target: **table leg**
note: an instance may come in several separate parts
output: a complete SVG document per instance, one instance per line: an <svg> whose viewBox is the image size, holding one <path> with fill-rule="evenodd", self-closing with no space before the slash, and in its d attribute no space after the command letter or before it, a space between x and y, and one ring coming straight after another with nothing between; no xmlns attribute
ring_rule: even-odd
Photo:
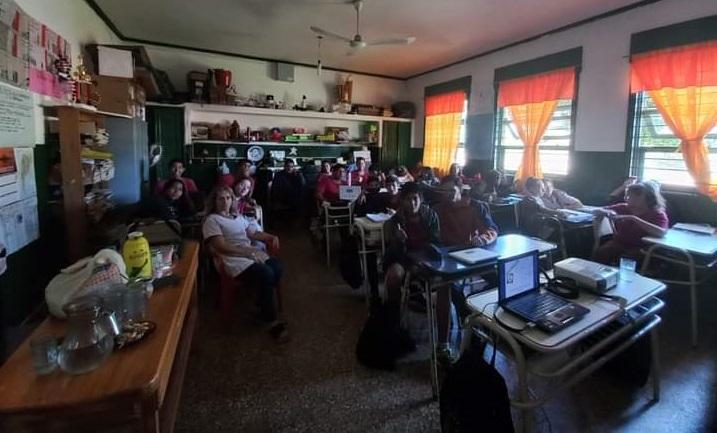
<svg viewBox="0 0 717 433"><path fill-rule="evenodd" d="M698 337L698 315L697 292L697 284L696 271L694 261L691 256L688 256L689 277L691 310L692 345L693 347L697 347Z"/></svg>
<svg viewBox="0 0 717 433"><path fill-rule="evenodd" d="M438 370L436 354L436 334L437 332L436 327L435 312L433 308L431 284L430 280L424 280L424 293L426 300L426 305L428 317L429 336L430 344L430 367L432 394L435 400L438 396Z"/></svg>
<svg viewBox="0 0 717 433"><path fill-rule="evenodd" d="M150 410L143 413L139 421L138 426L138 433L160 433L159 412L156 410Z"/></svg>
<svg viewBox="0 0 717 433"><path fill-rule="evenodd" d="M659 357L659 336L656 327L650 331L651 345L651 378L653 390L653 401L656 402L660 400L660 383L661 375Z"/></svg>

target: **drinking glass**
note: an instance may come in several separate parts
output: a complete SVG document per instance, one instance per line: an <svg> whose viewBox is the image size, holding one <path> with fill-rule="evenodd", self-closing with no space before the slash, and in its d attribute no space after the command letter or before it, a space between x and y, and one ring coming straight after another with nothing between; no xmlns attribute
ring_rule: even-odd
<svg viewBox="0 0 717 433"><path fill-rule="evenodd" d="M124 303L125 321L130 322L144 320L146 315L147 305L147 298L145 285L139 284L132 284L127 289L124 295Z"/></svg>
<svg viewBox="0 0 717 433"><path fill-rule="evenodd" d="M55 370L57 366L58 346L58 338L53 336L44 336L42 337L35 338L30 341L30 346L34 370L39 375L45 375L50 373Z"/></svg>
<svg viewBox="0 0 717 433"><path fill-rule="evenodd" d="M619 272L621 279L625 279L634 274L636 270L636 262L634 259L626 257L621 257L619 264Z"/></svg>

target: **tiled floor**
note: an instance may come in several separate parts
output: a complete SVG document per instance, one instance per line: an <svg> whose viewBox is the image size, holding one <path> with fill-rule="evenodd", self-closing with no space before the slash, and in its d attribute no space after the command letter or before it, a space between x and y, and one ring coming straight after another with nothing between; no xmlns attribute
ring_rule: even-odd
<svg viewBox="0 0 717 433"><path fill-rule="evenodd" d="M304 234L282 234L282 257L286 265L285 308L293 339L285 346L277 346L265 332L239 317L232 329L220 329L210 302L205 302L190 361L176 428L176 432L439 432L438 404L431 400L427 361L421 360L401 363L397 372L372 372L357 364L354 352L356 339L367 314L362 297L343 284L337 269L326 269L322 256ZM650 388L632 389L605 373L598 373L549 403L544 411L536 414L538 422L534 431L571 432L672 433L717 431L717 317L714 313L717 297L714 284L706 284L701 291L700 345L697 349L690 348L687 309L688 303L687 290L670 289L665 297L667 304L661 329L662 399L656 404L650 403ZM501 371L510 378L510 365L501 361ZM536 384L538 389L550 384Z"/></svg>

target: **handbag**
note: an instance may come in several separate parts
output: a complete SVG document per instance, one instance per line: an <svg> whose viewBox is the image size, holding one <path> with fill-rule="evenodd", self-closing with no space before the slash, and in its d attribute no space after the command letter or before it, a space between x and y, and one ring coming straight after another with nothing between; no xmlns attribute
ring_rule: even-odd
<svg viewBox="0 0 717 433"><path fill-rule="evenodd" d="M66 316L63 310L64 305L77 297L93 293L97 293L107 286L117 283L123 283L126 272L126 267L120 254L113 250L103 249L93 256L81 259L72 265L63 269L50 282L45 290L45 299L51 314L58 318L65 318Z"/></svg>

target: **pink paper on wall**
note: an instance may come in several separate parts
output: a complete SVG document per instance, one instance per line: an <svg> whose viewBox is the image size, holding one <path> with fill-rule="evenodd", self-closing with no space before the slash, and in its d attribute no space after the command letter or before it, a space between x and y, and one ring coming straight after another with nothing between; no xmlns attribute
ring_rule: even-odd
<svg viewBox="0 0 717 433"><path fill-rule="evenodd" d="M30 68L29 74L30 76L29 83L29 89L33 92L49 96L60 99L64 99L66 94L65 89L65 84L60 82L56 76L49 72L34 68Z"/></svg>

